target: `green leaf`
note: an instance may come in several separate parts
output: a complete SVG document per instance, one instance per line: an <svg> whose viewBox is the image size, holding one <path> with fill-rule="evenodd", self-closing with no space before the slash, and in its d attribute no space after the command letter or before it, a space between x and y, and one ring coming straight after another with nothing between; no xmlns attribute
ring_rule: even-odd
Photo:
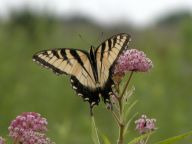
<svg viewBox="0 0 192 144"><path fill-rule="evenodd" d="M135 91L135 87L133 86L132 85L131 89L127 89L125 92L123 99L123 100L126 104L127 102L131 96L132 96L134 91Z"/></svg>
<svg viewBox="0 0 192 144"><path fill-rule="evenodd" d="M130 124L135 116L138 114L136 112L128 121L125 126L124 132L124 136L126 134Z"/></svg>
<svg viewBox="0 0 192 144"><path fill-rule="evenodd" d="M92 123L91 121L92 129L92 139L94 143L95 144L101 144L99 139L98 132L95 122L94 116L91 116Z"/></svg>
<svg viewBox="0 0 192 144"><path fill-rule="evenodd" d="M108 136L105 136L100 130L99 132L102 138L103 142L103 144L111 144L111 143L107 137Z"/></svg>
<svg viewBox="0 0 192 144"><path fill-rule="evenodd" d="M192 136L192 131L188 131L190 132L187 132L183 134L176 136L163 140L159 142L154 143L156 144L172 144L187 137L190 136Z"/></svg>
<svg viewBox="0 0 192 144"><path fill-rule="evenodd" d="M135 144L146 138L150 137L152 133L153 134L155 132L149 132L151 133L144 134L140 136L135 138L131 141L127 144Z"/></svg>
<svg viewBox="0 0 192 144"><path fill-rule="evenodd" d="M137 101L138 100L135 101L129 106L125 112L125 118L127 118L132 108L136 105Z"/></svg>

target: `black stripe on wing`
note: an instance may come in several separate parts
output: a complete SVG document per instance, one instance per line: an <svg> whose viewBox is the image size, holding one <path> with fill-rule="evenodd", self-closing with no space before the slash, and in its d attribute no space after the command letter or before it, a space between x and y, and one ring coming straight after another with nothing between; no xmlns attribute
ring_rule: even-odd
<svg viewBox="0 0 192 144"><path fill-rule="evenodd" d="M111 51L112 52L114 47L115 49L117 44L118 45L120 46L120 49L116 48L118 49L118 54L117 53L116 58L120 55L119 54L121 54L122 51L126 48L128 44L131 39L131 36L130 35L125 33L120 33L122 34L118 34L113 36L105 41L96 49L95 54L96 56L99 50L101 52L99 52L101 56L100 55L100 60L102 64L103 57L105 52L109 53L108 54L109 56ZM120 42L122 42L121 40L125 37L127 38L124 40L122 45L120 45ZM115 62L116 59L113 61Z"/></svg>
<svg viewBox="0 0 192 144"><path fill-rule="evenodd" d="M53 55L57 57L58 58L60 58L57 51L56 50L52 50Z"/></svg>
<svg viewBox="0 0 192 144"><path fill-rule="evenodd" d="M60 53L63 57L63 60L68 60L67 54L66 53L66 49L62 49L61 48ZM70 51L72 51L71 49Z"/></svg>
<svg viewBox="0 0 192 144"><path fill-rule="evenodd" d="M110 39L108 39L108 45L109 49L108 50L108 55L110 51L111 51L112 45L112 40Z"/></svg>
<svg viewBox="0 0 192 144"><path fill-rule="evenodd" d="M102 61L104 52L106 48L106 42L103 42L101 46L101 54L100 61Z"/></svg>
<svg viewBox="0 0 192 144"><path fill-rule="evenodd" d="M89 72L84 66L84 64L77 52L76 50L71 50L70 52L71 54L77 61L87 73L92 80L94 81ZM91 63L90 59L88 56L88 58L90 62L91 65Z"/></svg>
<svg viewBox="0 0 192 144"><path fill-rule="evenodd" d="M52 69L52 71L56 74L67 74L63 71L62 71L56 67L52 65L43 59L42 60L39 56L38 58L38 55L34 55L33 57L33 61L34 61L46 68L48 68ZM58 56L56 55L55 55L56 57Z"/></svg>

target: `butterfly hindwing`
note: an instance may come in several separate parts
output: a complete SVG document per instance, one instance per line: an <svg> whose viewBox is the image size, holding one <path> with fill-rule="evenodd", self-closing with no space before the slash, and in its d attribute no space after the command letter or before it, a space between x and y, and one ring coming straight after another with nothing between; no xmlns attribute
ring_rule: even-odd
<svg viewBox="0 0 192 144"><path fill-rule="evenodd" d="M82 97L84 101L88 101L89 102L91 107L95 106L93 105L98 105L99 101L100 103L99 93L97 89L98 88L92 89L91 89L88 87L86 87L81 83L80 82L75 76L71 76L71 81L72 87L76 92L78 96Z"/></svg>

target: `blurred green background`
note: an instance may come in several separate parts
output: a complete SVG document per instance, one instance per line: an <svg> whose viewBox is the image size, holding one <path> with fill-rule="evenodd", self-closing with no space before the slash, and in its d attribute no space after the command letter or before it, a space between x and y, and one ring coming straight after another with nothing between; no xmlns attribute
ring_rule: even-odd
<svg viewBox="0 0 192 144"><path fill-rule="evenodd" d="M40 113L49 120L49 130L48 134L52 140L59 144L64 143L74 144L78 143L83 144L88 144L92 143L91 136L91 121L89 111L88 103L83 102L82 99L76 96L70 85L69 77L65 76L56 76L50 71L44 69L32 61L32 55L38 51L46 49L63 47L72 48L78 48L88 50L91 44L96 47L104 40L114 34L122 32L131 34L132 40L130 47L139 49L145 52L149 58L151 58L154 64L154 68L148 73L136 73L133 77L131 85L134 85L136 89L132 99L139 100L132 113L146 114L151 117L157 119L157 124L158 130L150 141L155 141L159 140L188 131L192 129L192 104L192 83L192 17L190 13L186 11L171 13L158 19L154 24L141 28L135 27L126 23L118 23L111 25L103 25L82 16L75 16L68 18L62 17L55 17L46 13L38 14L26 9L22 11L13 11L8 20L0 19L0 135L5 137L9 134L7 128L12 120L22 112L33 111ZM118 133L116 125L111 113L106 110L104 104L100 103L100 106L95 108L94 112L98 128L115 143ZM132 124L126 139L131 139L138 134L134 131L134 124ZM182 142L188 144L192 141L188 139ZM83 38L79 38L79 33ZM104 33L101 38L102 31Z"/></svg>

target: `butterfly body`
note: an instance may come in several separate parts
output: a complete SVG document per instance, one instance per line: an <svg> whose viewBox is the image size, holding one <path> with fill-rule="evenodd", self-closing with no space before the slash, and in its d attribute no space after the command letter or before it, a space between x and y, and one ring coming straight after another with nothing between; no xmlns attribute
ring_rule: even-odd
<svg viewBox="0 0 192 144"><path fill-rule="evenodd" d="M42 51L37 53L33 56L33 60L39 63L45 67L51 69L54 73L61 74L66 74L71 76L70 80L73 88L76 92L78 96L81 96L84 100L89 102L91 109L94 105L98 105L100 101L101 96L104 102L110 104L110 96L112 93L112 85L114 85L112 78L113 67L118 57L125 48L127 48L128 43L130 40L130 35L122 33L124 34L118 34L112 37L105 41L99 46L95 49L92 45L89 52L82 50L78 49L62 48L55 49Z"/></svg>

